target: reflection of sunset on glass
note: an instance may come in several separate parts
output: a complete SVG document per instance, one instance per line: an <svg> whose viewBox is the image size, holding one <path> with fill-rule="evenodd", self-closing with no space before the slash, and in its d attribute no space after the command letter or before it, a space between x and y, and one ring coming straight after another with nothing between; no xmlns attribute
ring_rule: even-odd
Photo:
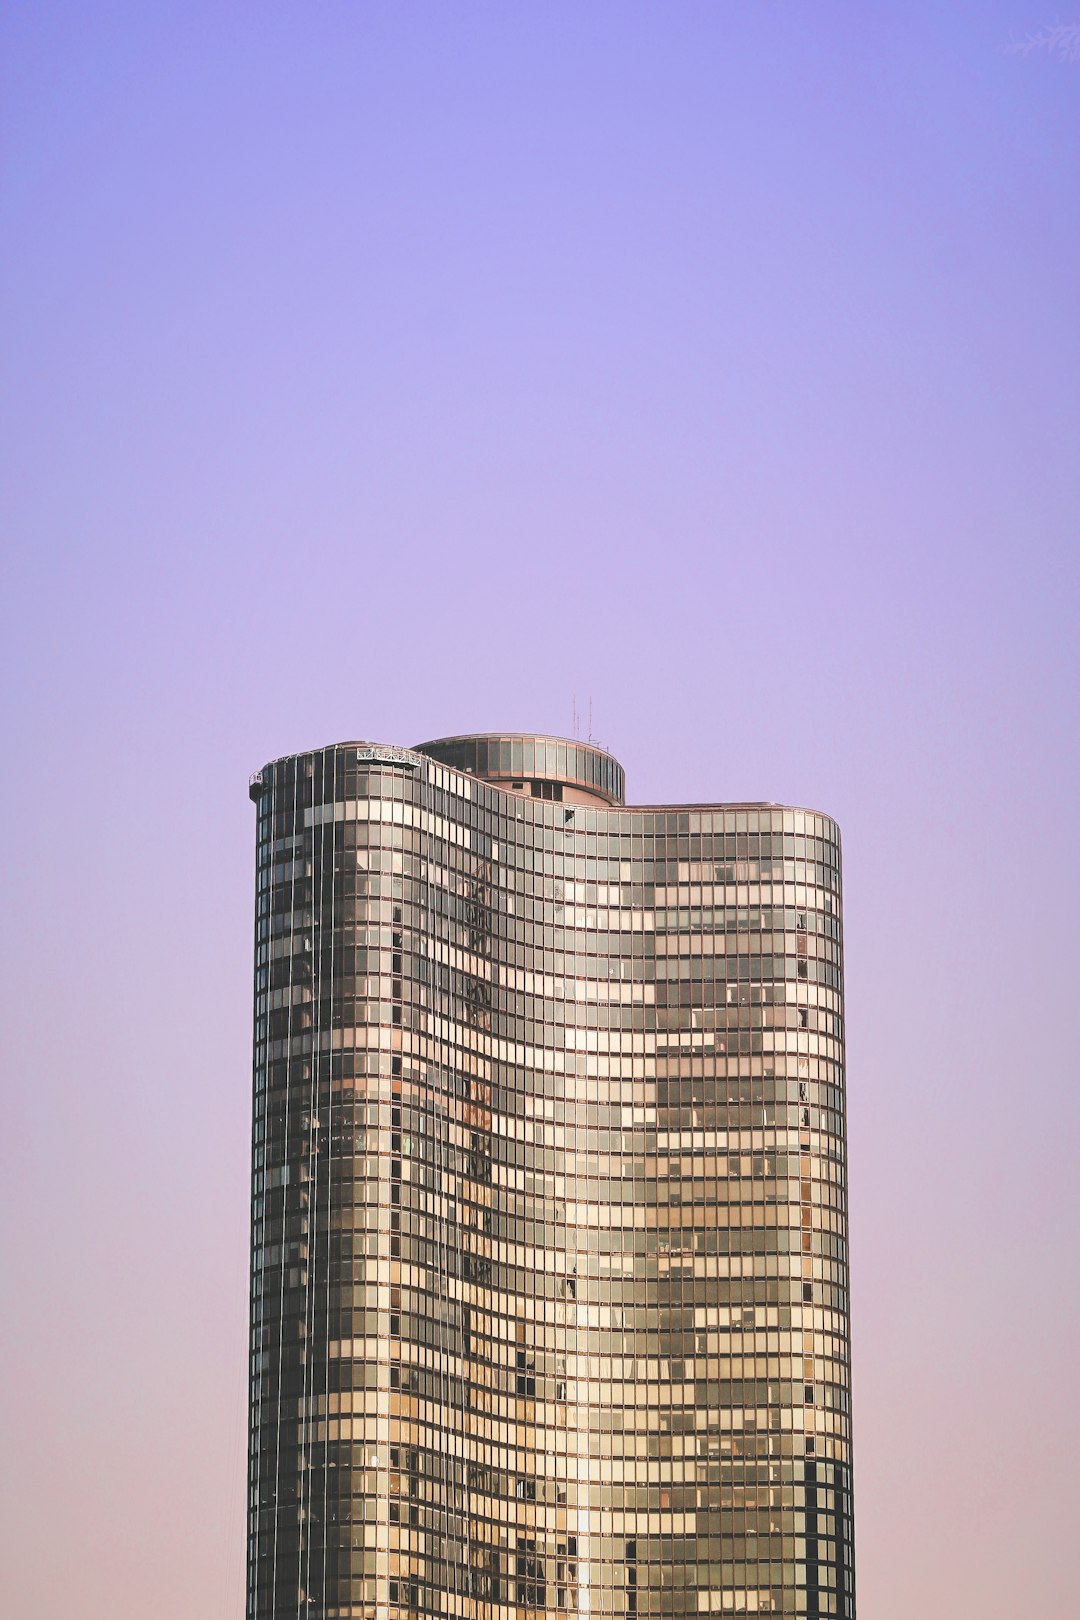
<svg viewBox="0 0 1080 1620"><path fill-rule="evenodd" d="M597 739L627 767L627 802L819 804L843 829L857 1572L863 1620L1080 1613L1072 1502L1079 1428L1068 1397L1077 1329L1076 1063L1066 1024L1076 960L1078 353L1080 71L1052 14L1027 5L774 8L669 4L186 6L10 6L0 27L4 109L5 841L3 1197L6 1364L2 1401L5 1609L40 1620L241 1620L244 1585L251 1083L252 815L244 783L262 762L352 737L395 743L510 727Z"/></svg>

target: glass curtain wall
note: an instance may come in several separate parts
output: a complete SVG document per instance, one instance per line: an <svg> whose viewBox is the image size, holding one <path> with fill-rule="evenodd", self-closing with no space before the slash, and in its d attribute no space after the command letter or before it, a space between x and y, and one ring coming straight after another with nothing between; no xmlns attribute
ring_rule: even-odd
<svg viewBox="0 0 1080 1620"><path fill-rule="evenodd" d="M274 762L251 782L257 813L248 1620L308 1616L400 1620L422 1615L683 1616L705 1612L854 1617L839 831L826 816L773 806L595 808L510 792L420 753L349 744Z"/></svg>

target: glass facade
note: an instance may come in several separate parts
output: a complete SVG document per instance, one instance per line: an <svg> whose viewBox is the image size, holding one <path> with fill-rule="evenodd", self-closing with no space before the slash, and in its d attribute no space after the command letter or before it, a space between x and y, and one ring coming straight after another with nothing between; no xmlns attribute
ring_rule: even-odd
<svg viewBox="0 0 1080 1620"><path fill-rule="evenodd" d="M708 1613L854 1617L839 830L825 815L768 805L625 807L622 770L605 752L568 740L512 736L445 739L413 751L352 742L276 761L251 779L257 811L248 1618L560 1615L677 1616Z"/></svg>

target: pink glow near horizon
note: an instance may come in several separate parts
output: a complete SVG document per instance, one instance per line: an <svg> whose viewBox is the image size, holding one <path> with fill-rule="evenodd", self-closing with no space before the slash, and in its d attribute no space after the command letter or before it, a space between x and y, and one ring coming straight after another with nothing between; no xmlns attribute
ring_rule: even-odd
<svg viewBox="0 0 1080 1620"><path fill-rule="evenodd" d="M1077 1056L1068 1032L1077 971L1080 65L1049 49L1007 50L1053 20L1035 4L824 6L130 4L8 6L0 27L4 103L6 908L4 939L4 1609L39 1620L239 1620L242 1610L252 822L245 777L273 755L349 736L397 742L502 726L568 733L574 701L626 768L631 800L775 799L827 809L845 831L859 1605L866 1620L1080 1613L1077 1555Z"/></svg>

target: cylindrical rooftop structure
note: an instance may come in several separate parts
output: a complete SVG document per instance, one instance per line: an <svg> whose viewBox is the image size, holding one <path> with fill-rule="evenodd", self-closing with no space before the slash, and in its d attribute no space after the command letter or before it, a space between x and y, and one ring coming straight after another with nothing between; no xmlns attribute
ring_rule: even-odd
<svg viewBox="0 0 1080 1620"><path fill-rule="evenodd" d="M416 751L441 763L507 789L527 793L532 797L611 806L625 803L625 780L623 768L611 754L594 744L563 738L521 733L494 733L443 738L417 745Z"/></svg>

